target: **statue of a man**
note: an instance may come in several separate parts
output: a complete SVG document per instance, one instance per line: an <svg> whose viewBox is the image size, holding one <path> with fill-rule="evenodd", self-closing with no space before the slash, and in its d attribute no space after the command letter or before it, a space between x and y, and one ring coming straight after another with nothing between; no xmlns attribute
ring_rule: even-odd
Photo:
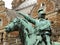
<svg viewBox="0 0 60 45"><path fill-rule="evenodd" d="M43 34L44 36L44 34L48 35L46 34L51 35L51 26L50 28L51 24L50 21L45 19L45 15L46 15L44 8L40 8L38 11L38 19L34 19L32 18L27 14L20 12L18 12L19 14L23 16L26 20L29 20L27 21L33 24L34 24L34 28L36 33L34 33L38 35L41 34L42 36L42 38L44 38ZM46 41L44 41L47 45L51 45L49 44L47 44ZM39 40L41 38L37 39ZM46 39L44 39L42 39L44 40ZM49 41L50 43L50 40ZM48 41L47 40L47 42L48 42ZM37 41L37 42L38 42L38 41Z"/></svg>
<svg viewBox="0 0 60 45"><path fill-rule="evenodd" d="M24 44L22 45L41 45L39 44L43 45L47 44L46 45L50 45L50 36L49 38L51 31L50 25L51 25L49 20L46 20L45 17L46 14L45 13L44 8L40 8L38 11L38 19L34 19L32 18L27 14L21 12L17 12L21 15L24 16L25 19L19 18L19 17L14 19L9 25L7 25L5 29L6 29L6 32L9 32L14 31L15 28L18 28L20 31L20 28L22 33L20 33L22 40L22 41ZM34 28L32 25L33 24L34 24ZM23 37L25 38L22 38ZM49 43L47 43L47 42L48 42ZM31 23L32 23L32 24L31 24Z"/></svg>

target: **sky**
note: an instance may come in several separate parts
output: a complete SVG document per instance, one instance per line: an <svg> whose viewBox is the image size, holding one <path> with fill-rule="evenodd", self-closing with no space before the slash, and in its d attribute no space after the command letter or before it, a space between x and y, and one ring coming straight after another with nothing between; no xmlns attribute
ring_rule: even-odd
<svg viewBox="0 0 60 45"><path fill-rule="evenodd" d="M11 4L13 0L3 0L5 3L5 7L9 8L7 9L12 9L12 5Z"/></svg>
<svg viewBox="0 0 60 45"><path fill-rule="evenodd" d="M12 9L12 5L11 4L13 0L3 0L5 3L5 7L9 9ZM37 2L35 0L32 0L33 3L34 1ZM28 0L29 1L31 2L31 0ZM28 1L28 3L29 3L29 2ZM27 0L26 0L26 1L27 1Z"/></svg>

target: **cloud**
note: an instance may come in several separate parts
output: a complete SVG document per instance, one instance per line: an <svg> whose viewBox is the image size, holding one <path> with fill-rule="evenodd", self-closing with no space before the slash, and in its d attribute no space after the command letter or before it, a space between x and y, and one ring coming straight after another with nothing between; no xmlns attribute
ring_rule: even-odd
<svg viewBox="0 0 60 45"><path fill-rule="evenodd" d="M12 5L11 4L13 0L3 0L5 3L5 7L9 9L12 9Z"/></svg>

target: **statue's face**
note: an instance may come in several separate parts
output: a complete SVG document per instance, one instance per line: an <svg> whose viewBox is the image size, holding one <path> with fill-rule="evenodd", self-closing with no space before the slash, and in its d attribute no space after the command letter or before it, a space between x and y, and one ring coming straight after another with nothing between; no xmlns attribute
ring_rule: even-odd
<svg viewBox="0 0 60 45"><path fill-rule="evenodd" d="M38 15L39 18L45 18L45 14L43 12L39 12Z"/></svg>

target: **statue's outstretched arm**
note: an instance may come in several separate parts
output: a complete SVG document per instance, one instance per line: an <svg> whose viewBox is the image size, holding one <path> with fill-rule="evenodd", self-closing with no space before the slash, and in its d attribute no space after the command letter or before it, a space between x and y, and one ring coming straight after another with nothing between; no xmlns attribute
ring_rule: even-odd
<svg viewBox="0 0 60 45"><path fill-rule="evenodd" d="M30 22L34 24L36 23L36 20L31 17L27 14L22 12L17 12Z"/></svg>

